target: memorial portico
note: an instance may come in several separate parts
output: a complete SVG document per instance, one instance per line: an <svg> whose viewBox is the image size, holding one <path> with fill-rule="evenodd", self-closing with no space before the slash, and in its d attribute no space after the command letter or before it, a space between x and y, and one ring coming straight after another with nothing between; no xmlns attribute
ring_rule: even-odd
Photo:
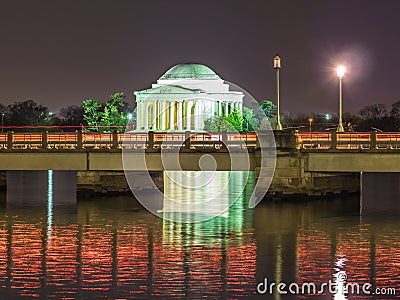
<svg viewBox="0 0 400 300"><path fill-rule="evenodd" d="M214 116L226 116L235 109L241 112L244 94L242 92L230 91L228 85L212 70L206 66L198 64L182 64L174 67L169 70L149 89L134 92L137 104L137 130L142 131L146 131L150 130L157 131L181 131L185 130L196 131L200 131L204 129L204 121Z"/></svg>

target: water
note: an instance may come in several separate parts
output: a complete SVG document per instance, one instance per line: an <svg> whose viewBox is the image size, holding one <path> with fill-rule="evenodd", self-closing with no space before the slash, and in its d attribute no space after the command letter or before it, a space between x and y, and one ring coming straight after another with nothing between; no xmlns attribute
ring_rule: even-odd
<svg viewBox="0 0 400 300"><path fill-rule="evenodd" d="M9 179L13 184L8 193L1 194L0 225L0 297L10 299L28 297L61 299L83 299L172 298L249 299L257 297L257 285L263 281L272 282L299 283L312 282L317 285L334 280L334 274L345 271L349 282L362 284L368 282L379 288L395 288L400 299L400 225L398 213L383 213L359 217L358 199L342 199L295 203L263 203L254 210L248 208L248 197L252 182L228 213L222 216L198 223L176 223L158 218L147 212L132 196L80 200L75 204L69 191L60 183L71 179L71 173L46 172L18 173L10 174ZM300 295L281 295L275 291L271 294L267 293L259 297L265 299L379 299L384 298L364 295L332 296L326 293L322 296ZM392 295L385 298L391 299L397 298Z"/></svg>

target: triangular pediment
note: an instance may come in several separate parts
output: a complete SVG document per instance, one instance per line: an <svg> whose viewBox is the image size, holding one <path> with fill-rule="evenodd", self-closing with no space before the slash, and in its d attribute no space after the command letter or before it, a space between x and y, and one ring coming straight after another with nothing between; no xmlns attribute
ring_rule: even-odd
<svg viewBox="0 0 400 300"><path fill-rule="evenodd" d="M135 92L135 95L140 94L198 94L202 92L201 90L197 89L190 89L179 86L175 86L170 85L166 86L161 86L153 88L143 90Z"/></svg>

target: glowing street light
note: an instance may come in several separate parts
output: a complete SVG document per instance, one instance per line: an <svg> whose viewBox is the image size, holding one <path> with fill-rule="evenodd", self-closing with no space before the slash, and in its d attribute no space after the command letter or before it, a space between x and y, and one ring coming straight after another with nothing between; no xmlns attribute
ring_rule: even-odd
<svg viewBox="0 0 400 300"><path fill-rule="evenodd" d="M282 126L280 120L280 92L279 77L279 73L281 66L281 60L279 56L277 54L274 58L274 68L276 71L276 88L277 106L277 123L275 129L278 130L282 130Z"/></svg>
<svg viewBox="0 0 400 300"><path fill-rule="evenodd" d="M343 105L342 94L342 80L346 70L347 69L343 66L341 65L337 67L337 75L339 79L339 123L337 128L337 132L344 132L344 130L342 118Z"/></svg>
<svg viewBox="0 0 400 300"><path fill-rule="evenodd" d="M308 117L309 127L309 131L312 132L312 125L313 119L311 116L309 119Z"/></svg>

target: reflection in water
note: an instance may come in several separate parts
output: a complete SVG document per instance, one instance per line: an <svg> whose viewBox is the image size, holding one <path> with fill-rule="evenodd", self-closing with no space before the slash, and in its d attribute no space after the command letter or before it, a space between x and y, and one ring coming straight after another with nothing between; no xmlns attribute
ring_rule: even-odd
<svg viewBox="0 0 400 300"><path fill-rule="evenodd" d="M248 181L243 193L225 215L196 223L180 223L159 219L146 211L131 197L100 198L80 201L74 206L68 195L67 205L61 205L62 194L58 189L65 189L57 180L65 183L71 173L44 172L31 174L14 174L15 184L24 191L13 195L8 194L7 205L0 209L0 296L27 296L45 298L113 299L158 297L165 298L256 298L256 285L267 277L269 282L312 282L322 284L334 279L334 275L341 271L347 272L348 282L361 284L369 282L379 287L400 287L399 269L400 255L400 226L397 214L382 214L360 218L357 214L358 210L357 199L343 199L302 203L265 203L253 210L247 208L253 180ZM267 299L309 299L310 295L283 295L275 294L262 296ZM174 212L178 218L186 218L186 212ZM329 294L313 299L334 299ZM188 192L174 190L175 194L184 193L190 198ZM346 295L348 299L357 298L352 295ZM362 299L374 299L371 295Z"/></svg>
<svg viewBox="0 0 400 300"><path fill-rule="evenodd" d="M247 208L247 197L251 190L251 183L244 190L227 214L201 223L176 223L160 219L143 210L132 197L117 197L113 199L98 199L87 201L80 201L73 212L70 205L60 205L62 196L55 179L67 181L58 172L13 173L8 180L23 190L11 195L9 190L6 209L1 215L0 245L2 252L0 260L3 292L14 290L21 296L64 298L125 298L138 297L145 298L158 296L176 298L208 296L212 298L249 296L255 294L256 251L253 229L253 211ZM186 212L168 212L176 214L178 218L186 218ZM33 195L35 187L44 191ZM235 184L242 184L240 175ZM182 192L173 190L176 195Z"/></svg>
<svg viewBox="0 0 400 300"><path fill-rule="evenodd" d="M52 229L53 213L53 170L48 170L48 177L47 196L47 232L48 238L50 238Z"/></svg>
<svg viewBox="0 0 400 300"><path fill-rule="evenodd" d="M265 203L256 209L256 218L255 227L257 246L257 282L261 282L266 278L271 282L281 282L314 283L318 287L330 281L335 281L335 276L340 272L345 272L347 279L346 283L358 283L361 288L364 283L371 283L374 287L398 289L396 295L390 295L389 299L400 298L400 279L399 275L400 257L400 225L398 221L398 214L383 213L361 217L356 215L357 211L356 198L331 201L320 201L298 204L291 203L281 204L271 204ZM313 299L377 299L370 295L355 295L350 293L344 296L339 294L334 297L322 296L314 296ZM309 299L311 295L280 295L284 299ZM270 299L280 299L279 295L275 293Z"/></svg>
<svg viewBox="0 0 400 300"><path fill-rule="evenodd" d="M169 171L164 174L165 192L165 196L163 200L163 208L162 210L164 218L179 222L198 222L210 219L216 216L220 216L228 217L230 213L229 207L240 199L244 202L251 192L243 190L254 185L254 172L234 171L220 171L216 172L208 171L199 172L191 171ZM243 199L244 195L246 199Z"/></svg>

